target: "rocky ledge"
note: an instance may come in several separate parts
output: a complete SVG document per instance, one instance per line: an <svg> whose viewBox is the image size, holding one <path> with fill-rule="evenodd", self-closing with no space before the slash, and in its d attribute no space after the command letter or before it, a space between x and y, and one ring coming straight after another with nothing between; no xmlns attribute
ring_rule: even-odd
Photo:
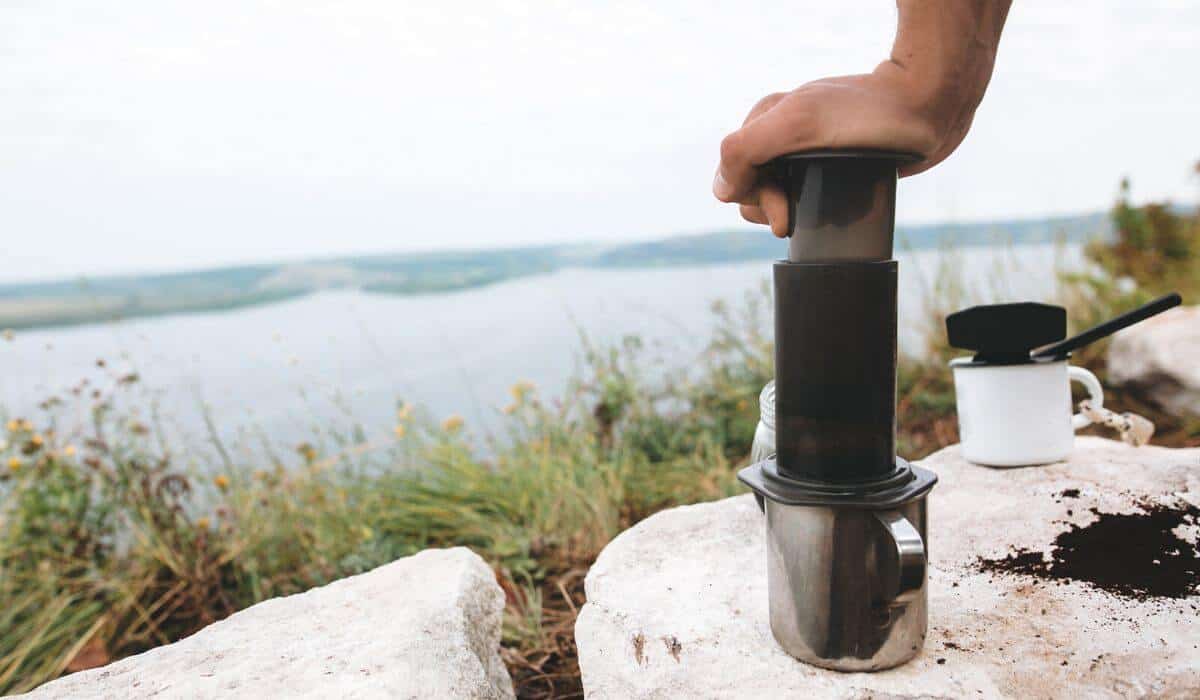
<svg viewBox="0 0 1200 700"><path fill-rule="evenodd" d="M1200 416L1200 306L1176 308L1119 333L1113 339L1108 358L1109 377L1111 381L1138 389L1170 411Z"/></svg>
<svg viewBox="0 0 1200 700"><path fill-rule="evenodd" d="M751 495L661 512L619 536L604 551L585 579L588 601L575 626L585 689L589 698L766 697L846 698L1187 697L1200 697L1200 615L1197 507L1200 503L1200 449L1135 448L1101 438L1080 438L1071 460L1051 466L998 470L968 464L953 446L921 462L941 476L929 503L930 629L922 654L901 668L873 674L828 672L793 660L774 643L768 624L763 520Z"/></svg>
<svg viewBox="0 0 1200 700"><path fill-rule="evenodd" d="M187 638L104 667L67 676L36 689L28 698L271 698L275 697L354 698L513 698L512 683L498 653L504 595L486 562L466 548L426 551L301 594L269 600L242 611Z"/></svg>

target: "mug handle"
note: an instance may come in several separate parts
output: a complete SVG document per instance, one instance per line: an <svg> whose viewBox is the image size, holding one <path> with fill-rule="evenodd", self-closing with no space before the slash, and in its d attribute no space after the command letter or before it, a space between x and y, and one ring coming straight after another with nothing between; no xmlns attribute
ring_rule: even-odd
<svg viewBox="0 0 1200 700"><path fill-rule="evenodd" d="M1103 392L1101 384L1095 375L1086 369L1074 366L1067 366L1069 380L1078 382L1084 385L1089 395L1091 405L1095 408L1101 408L1103 404ZM1072 416L1072 425L1074 430L1079 430L1091 424L1091 420L1081 413L1077 413Z"/></svg>
<svg viewBox="0 0 1200 700"><path fill-rule="evenodd" d="M874 511L875 517L887 532L895 546L897 575L894 584L889 580L887 590L889 604L905 604L913 601L924 584L926 573L926 556L925 545L919 532L909 520L898 510Z"/></svg>

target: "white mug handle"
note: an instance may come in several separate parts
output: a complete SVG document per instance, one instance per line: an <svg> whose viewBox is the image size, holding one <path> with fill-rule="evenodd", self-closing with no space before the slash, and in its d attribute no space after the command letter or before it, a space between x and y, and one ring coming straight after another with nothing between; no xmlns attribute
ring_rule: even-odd
<svg viewBox="0 0 1200 700"><path fill-rule="evenodd" d="M1089 395L1091 405L1095 408L1101 408L1103 404L1103 392L1101 384L1095 375L1086 369L1074 366L1067 366L1069 380L1076 381L1084 385ZM1073 430L1079 430L1091 424L1091 420L1082 414L1077 413L1072 416Z"/></svg>

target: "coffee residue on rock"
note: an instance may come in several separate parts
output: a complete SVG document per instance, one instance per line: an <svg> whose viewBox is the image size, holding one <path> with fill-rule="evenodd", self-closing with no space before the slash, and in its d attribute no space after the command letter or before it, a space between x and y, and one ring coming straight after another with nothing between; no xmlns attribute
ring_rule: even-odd
<svg viewBox="0 0 1200 700"><path fill-rule="evenodd" d="M1098 519L1085 526L1072 525L1056 537L1053 549L1047 556L1037 551L1018 549L1006 557L995 559L979 558L978 565L985 572L1026 575L1045 580L1085 582L1099 589L1118 596L1142 601L1158 598L1184 598L1196 594L1200 588L1200 552L1195 541L1189 543L1173 532L1181 526L1196 525L1200 510L1190 505L1171 506L1147 503L1140 505L1140 512L1123 514L1103 513L1093 507L1091 511Z"/></svg>

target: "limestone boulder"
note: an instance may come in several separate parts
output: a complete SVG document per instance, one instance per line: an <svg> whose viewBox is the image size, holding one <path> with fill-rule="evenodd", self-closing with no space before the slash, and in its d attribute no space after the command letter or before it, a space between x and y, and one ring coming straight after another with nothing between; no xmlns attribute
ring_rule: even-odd
<svg viewBox="0 0 1200 700"><path fill-rule="evenodd" d="M513 686L498 653L504 595L486 562L466 548L426 551L301 594L265 601L209 626L183 640L99 668L71 675L43 685L24 698L409 698L513 698Z"/></svg>
<svg viewBox="0 0 1200 700"><path fill-rule="evenodd" d="M1123 331L1114 336L1108 358L1110 381L1136 387L1169 410L1200 416L1200 306L1176 308Z"/></svg>
<svg viewBox="0 0 1200 700"><path fill-rule="evenodd" d="M1200 449L1137 448L1100 438L1080 438L1069 461L1048 466L1000 470L971 465L951 446L921 463L941 476L929 501L929 634L921 654L903 667L877 673L837 673L796 662L777 646L769 629L763 519L751 495L661 512L618 536L603 552L586 578L587 601L575 629L585 690L588 698L927 698L1200 697L1200 600L1193 586L1196 551L1195 504L1200 503ZM1157 576L1158 559L1176 578Z"/></svg>

